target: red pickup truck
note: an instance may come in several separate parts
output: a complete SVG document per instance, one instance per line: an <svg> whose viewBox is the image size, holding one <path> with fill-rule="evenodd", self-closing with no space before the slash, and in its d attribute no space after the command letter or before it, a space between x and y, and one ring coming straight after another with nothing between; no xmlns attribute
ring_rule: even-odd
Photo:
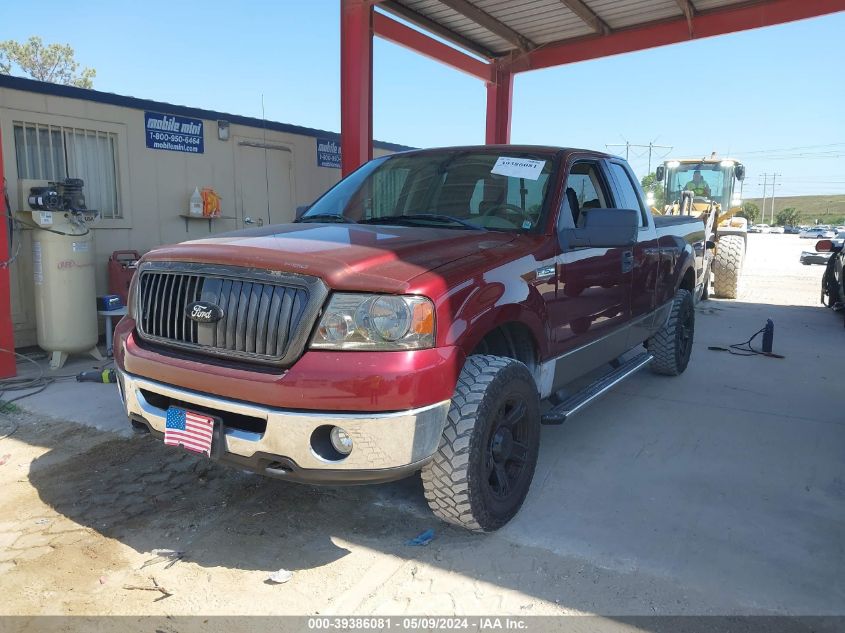
<svg viewBox="0 0 845 633"><path fill-rule="evenodd" d="M707 250L703 223L686 217L652 217L631 168L621 158L584 150L512 145L433 149L395 154L370 161L323 195L292 224L257 228L155 249L142 258L130 291L128 315L117 327L115 351L121 395L133 427L232 465L292 481L333 484L389 481L421 471L427 501L437 517L472 530L494 531L515 515L526 497L537 461L541 423L558 424L647 363L659 374L680 375L689 362L694 328L694 301L702 293ZM172 440L184 416L207 424L210 445ZM566 387L589 374L593 382L576 392Z"/></svg>

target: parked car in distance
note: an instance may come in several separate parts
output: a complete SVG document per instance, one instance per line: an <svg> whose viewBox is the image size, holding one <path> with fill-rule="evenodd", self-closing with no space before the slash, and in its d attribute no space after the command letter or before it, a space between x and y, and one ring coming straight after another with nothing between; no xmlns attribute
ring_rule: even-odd
<svg viewBox="0 0 845 633"><path fill-rule="evenodd" d="M805 265L818 264L827 264L831 254L830 252L805 251L804 250L801 254L799 258L800 263Z"/></svg>
<svg viewBox="0 0 845 633"><path fill-rule="evenodd" d="M804 239L829 239L834 237L835 233L829 227L819 226L817 227L813 227L802 232L800 237Z"/></svg>
<svg viewBox="0 0 845 633"><path fill-rule="evenodd" d="M422 471L422 485L429 507L442 520L475 531L494 531L515 516L529 491L540 447L540 424L560 424L599 395L647 364L655 373L675 376L686 370L693 344L696 299L702 295L710 250L703 221L691 216L652 216L635 174L624 160L601 152L553 147L492 145L411 151L375 158L335 185L292 223L244 230L150 250L141 260L130 290L128 312L117 328L114 353L125 410L134 428L177 447L187 419L200 430L182 443L186 448L232 466L289 481L332 485L391 481ZM603 372L587 387L561 391L597 369ZM541 413L543 398L553 406Z"/></svg>
<svg viewBox="0 0 845 633"><path fill-rule="evenodd" d="M761 233L762 231L759 225L754 224L749 225L747 233Z"/></svg>
<svg viewBox="0 0 845 633"><path fill-rule="evenodd" d="M827 250L827 244L820 242L816 245L816 250L812 251L802 251L799 261L803 264L807 265L814 264L827 264L833 252L837 248L841 248L845 242L845 230L835 233L835 236L829 240L832 245L831 250ZM826 250L819 250L820 245Z"/></svg>
<svg viewBox="0 0 845 633"><path fill-rule="evenodd" d="M801 231L800 227L794 226L786 225L782 228L784 228L784 233L789 234L799 234Z"/></svg>
<svg viewBox="0 0 845 633"><path fill-rule="evenodd" d="M763 223L757 225L760 230L759 232L762 233L769 233L771 229L770 225Z"/></svg>
<svg viewBox="0 0 845 633"><path fill-rule="evenodd" d="M782 234L786 233L784 227L780 226L773 226L775 227L771 227L769 231L771 233Z"/></svg>

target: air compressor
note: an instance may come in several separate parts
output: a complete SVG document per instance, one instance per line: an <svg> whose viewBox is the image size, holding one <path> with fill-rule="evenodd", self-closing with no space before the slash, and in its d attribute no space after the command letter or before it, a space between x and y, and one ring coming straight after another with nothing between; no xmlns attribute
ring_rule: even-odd
<svg viewBox="0 0 845 633"><path fill-rule="evenodd" d="M33 223L26 223L33 231L32 239L33 275L36 314L37 344L51 355L49 368L57 369L63 366L69 354L88 353L98 359L102 359L97 347L98 337L93 236L90 226L99 217L97 211L87 209L83 192L84 183L81 179L70 178L50 183L45 187L32 187L27 200L32 211L20 213Z"/></svg>

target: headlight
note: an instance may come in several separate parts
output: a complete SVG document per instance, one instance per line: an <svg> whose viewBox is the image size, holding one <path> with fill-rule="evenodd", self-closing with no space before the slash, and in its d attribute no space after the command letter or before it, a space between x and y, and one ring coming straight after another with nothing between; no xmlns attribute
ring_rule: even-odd
<svg viewBox="0 0 845 633"><path fill-rule="evenodd" d="M428 298L412 295L379 295L339 293L333 295L310 344L314 349L368 350L396 350L429 348L434 346L434 306Z"/></svg>

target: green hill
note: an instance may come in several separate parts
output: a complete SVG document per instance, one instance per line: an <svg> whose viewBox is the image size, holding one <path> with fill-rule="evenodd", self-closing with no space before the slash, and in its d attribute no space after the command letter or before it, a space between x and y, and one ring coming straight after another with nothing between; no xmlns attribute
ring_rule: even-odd
<svg viewBox="0 0 845 633"><path fill-rule="evenodd" d="M775 198L774 211L775 217L782 209L791 207L799 210L802 224L812 224L816 223L825 224L845 224L845 195L833 195L789 196ZM770 223L772 203L770 197L766 202L766 210L765 219L760 218L760 222ZM762 209L762 198L749 198L745 200L753 203Z"/></svg>

